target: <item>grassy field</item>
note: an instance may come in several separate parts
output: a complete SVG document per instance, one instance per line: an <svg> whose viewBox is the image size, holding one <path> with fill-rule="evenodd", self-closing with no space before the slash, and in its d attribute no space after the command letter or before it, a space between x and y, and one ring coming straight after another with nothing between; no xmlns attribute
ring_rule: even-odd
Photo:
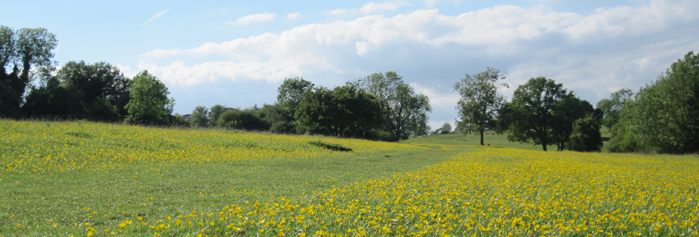
<svg viewBox="0 0 699 237"><path fill-rule="evenodd" d="M421 137L398 143L392 143L310 136L292 136L217 130L167 129L83 122L23 122L0 120L0 197L0 236L386 236L512 236L655 235L697 236L699 205L699 156L649 156L626 154L559 152L540 152L540 146L507 142L502 135L488 135L485 140L492 146L471 146L478 143L478 136L446 135ZM352 149L347 152L329 148Z"/></svg>

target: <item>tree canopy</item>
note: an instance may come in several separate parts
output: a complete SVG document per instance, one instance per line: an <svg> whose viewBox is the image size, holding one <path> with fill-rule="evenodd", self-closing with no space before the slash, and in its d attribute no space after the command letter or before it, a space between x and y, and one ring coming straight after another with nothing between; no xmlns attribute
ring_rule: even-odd
<svg viewBox="0 0 699 237"><path fill-rule="evenodd" d="M464 78L454 84L454 90L460 94L461 98L456 106L459 111L459 119L457 129L463 133L480 133L480 144L484 146L484 133L486 129L492 129L496 127L497 111L503 106L506 101L504 97L497 92L497 86L509 86L506 84L499 84L498 81L505 78L498 69L488 67L487 70L473 75L466 74Z"/></svg>
<svg viewBox="0 0 699 237"><path fill-rule="evenodd" d="M133 78L133 84L130 95L131 99L126 106L128 113L128 121L132 123L141 124L168 124L167 117L172 113L172 109L174 105L174 99L168 98L169 92L166 86L154 76L148 73L148 71L142 71Z"/></svg>

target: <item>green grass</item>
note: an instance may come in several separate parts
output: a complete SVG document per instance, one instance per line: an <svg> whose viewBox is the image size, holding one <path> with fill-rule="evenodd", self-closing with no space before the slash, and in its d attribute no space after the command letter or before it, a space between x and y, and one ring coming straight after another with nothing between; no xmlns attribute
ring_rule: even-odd
<svg viewBox="0 0 699 237"><path fill-rule="evenodd" d="M86 234L87 223L99 233L106 228L113 230L121 222L142 217L150 225L167 217L185 214L195 211L199 213L217 213L225 206L246 201L265 201L278 197L301 200L311 192L342 186L366 180L419 169L443 161L456 154L469 151L467 147L449 147L424 145L424 149L365 152L351 152L333 151L332 155L328 155L305 158L271 158L267 159L193 163L187 162L162 163L152 162L137 162L119 169L54 171L42 172L0 170L0 197L0 236L82 236ZM81 128L62 129L54 133L48 133L42 128L14 127L17 134L0 137L0 150L3 164L24 154L19 151L35 146L35 141L56 140L67 145L58 147L49 143L40 147L55 146L41 151L45 153L59 153L63 151L69 156L80 156L101 155L100 150L108 150L118 146L130 151L137 149L150 153L167 152L174 149L188 149L188 143L171 138L167 141L155 140L153 148L141 143L136 132L130 132L137 127L78 122L70 123L51 123L45 126L64 126ZM147 130L153 132L163 131L167 134L191 133L204 136L219 135L228 131L165 129ZM324 147L318 149L349 148L332 142L317 142ZM131 140L116 141L109 137L118 133L128 134ZM236 146L232 148L258 149L266 145L250 142L250 146ZM95 125L98 131L92 131L83 127ZM62 147L79 147L66 153Z"/></svg>

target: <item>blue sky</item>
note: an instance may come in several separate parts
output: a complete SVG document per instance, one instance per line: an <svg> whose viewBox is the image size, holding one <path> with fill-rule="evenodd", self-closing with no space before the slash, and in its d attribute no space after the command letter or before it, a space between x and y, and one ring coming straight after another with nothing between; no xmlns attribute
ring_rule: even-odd
<svg viewBox="0 0 699 237"><path fill-rule="evenodd" d="M317 84L330 87L377 72L396 71L419 92L429 96L434 110L430 116L430 123L433 128L457 118L456 103L460 97L452 90L452 85L466 74L476 74L489 66L501 69L512 88L502 88L500 92L510 97L517 86L536 76L551 77L593 104L620 88L637 89L654 80L675 61L691 50L699 51L699 0L606 0L535 0L503 1L427 0L423 1L101 1L11 1L2 3L4 9L13 9L0 14L0 24L14 28L43 27L56 34L59 42L55 58L61 65L71 60L91 62L104 61L118 66L128 77L146 69L166 83L175 101L175 112L182 114L190 113L196 105L211 106L217 104L241 108L275 102L277 88L284 78L300 76Z"/></svg>

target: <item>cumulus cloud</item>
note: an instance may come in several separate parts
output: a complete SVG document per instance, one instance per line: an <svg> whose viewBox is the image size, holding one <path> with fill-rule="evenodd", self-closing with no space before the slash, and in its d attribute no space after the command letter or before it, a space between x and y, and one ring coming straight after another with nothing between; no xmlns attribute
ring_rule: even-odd
<svg viewBox="0 0 699 237"><path fill-rule="evenodd" d="M326 13L326 15L332 16L336 16L343 15L347 14L351 12L355 12L357 10L355 9L334 9L336 10L331 10Z"/></svg>
<svg viewBox="0 0 699 237"><path fill-rule="evenodd" d="M234 22L227 22L230 24L244 25L252 23L260 23L272 21L274 19L275 15L274 13L268 13L264 12L266 13L256 14L252 14L244 16L239 18Z"/></svg>
<svg viewBox="0 0 699 237"><path fill-rule="evenodd" d="M277 83L286 77L303 76L319 84L325 84L334 77L341 81L352 80L378 71L397 70L419 92L428 95L435 110L431 117L438 121L453 121L455 114L454 107L459 98L457 93L451 91L451 85L466 73L473 74L485 70L486 66L495 66L507 74L507 82L512 87L499 89L510 97L517 86L532 77L543 76L552 77L594 104L596 99L606 97L610 91L620 88L631 88L635 90L654 79L672 62L689 51L699 49L699 25L693 12L699 11L699 1L651 1L645 5L602 8L588 14L554 11L544 6L526 8L508 5L486 8L454 16L444 15L435 9L415 11L390 17L379 15L362 16L352 20L302 25L279 33L268 33L222 42L208 42L191 49L156 49L143 54L144 59L138 66L139 70L147 69L172 85L194 85L223 79L237 81L260 80ZM336 9L336 14L348 14L348 9Z"/></svg>
<svg viewBox="0 0 699 237"><path fill-rule="evenodd" d="M157 19L168 12L169 10L170 9L166 10L165 10L157 13L153 16L141 24L142 25L143 25L147 24L156 19Z"/></svg>
<svg viewBox="0 0 699 237"><path fill-rule="evenodd" d="M295 12L297 13L291 13L287 14L286 18L291 20L298 19L302 17L299 12Z"/></svg>

